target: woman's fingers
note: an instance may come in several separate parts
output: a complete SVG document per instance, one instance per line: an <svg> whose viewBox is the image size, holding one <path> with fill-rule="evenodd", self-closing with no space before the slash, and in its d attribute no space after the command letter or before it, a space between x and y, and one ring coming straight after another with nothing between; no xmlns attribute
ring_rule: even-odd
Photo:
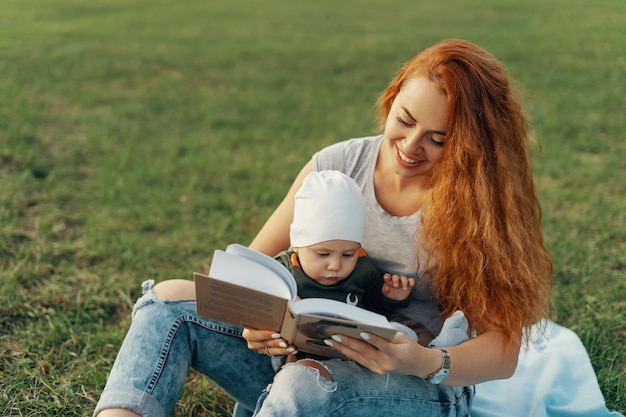
<svg viewBox="0 0 626 417"><path fill-rule="evenodd" d="M270 330L260 330L245 328L242 333L243 338L250 343L255 343L275 339L280 339L280 334Z"/></svg>
<svg viewBox="0 0 626 417"><path fill-rule="evenodd" d="M375 338L385 340L373 335L364 333L361 340L356 339L343 335L333 335L326 343L350 359L358 363L376 373L384 373L387 371L380 365L381 357L385 355L375 345L371 343Z"/></svg>
<svg viewBox="0 0 626 417"><path fill-rule="evenodd" d="M401 345L406 345L407 343L416 344L409 337L403 334L399 333L390 341L370 333L362 333L361 340L342 335L334 335L327 343L340 352L349 358L376 373L382 374L397 371L400 365L396 356Z"/></svg>
<svg viewBox="0 0 626 417"><path fill-rule="evenodd" d="M249 349L254 350L261 354L265 354L269 356L294 354L297 353L295 347L289 345L278 333L267 330L259 330L249 329L245 328L242 333L242 337L247 341L247 345Z"/></svg>

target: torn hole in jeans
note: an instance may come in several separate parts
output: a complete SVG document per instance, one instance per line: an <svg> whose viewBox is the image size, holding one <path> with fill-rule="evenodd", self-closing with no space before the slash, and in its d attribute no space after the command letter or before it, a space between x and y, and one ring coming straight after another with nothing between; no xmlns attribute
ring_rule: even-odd
<svg viewBox="0 0 626 417"><path fill-rule="evenodd" d="M316 360L310 359L301 359L296 362L287 364L283 368L283 369L294 366L304 368L308 371L313 373L316 377L318 384L323 390L327 391L332 392L336 391L337 387L336 383L333 379L327 367L321 362Z"/></svg>

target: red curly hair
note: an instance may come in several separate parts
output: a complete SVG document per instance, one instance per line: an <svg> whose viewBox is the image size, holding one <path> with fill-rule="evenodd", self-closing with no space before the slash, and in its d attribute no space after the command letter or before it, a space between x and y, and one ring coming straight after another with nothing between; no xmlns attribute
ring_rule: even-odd
<svg viewBox="0 0 626 417"><path fill-rule="evenodd" d="M446 317L459 308L464 312L473 328L480 333L494 326L501 328L510 346L518 345L530 326L549 314L552 277L552 262L543 242L541 227L541 209L535 190L528 150L531 139L528 134L528 120L499 61L486 51L470 42L461 40L446 40L427 49L405 64L380 97L378 108L379 124L383 126L395 98L407 79L423 76L438 84L447 99L449 119L443 157L434 170L430 183L428 196L422 209L422 225L418 231L422 237L423 247L429 255L425 267L431 274L432 287Z"/></svg>

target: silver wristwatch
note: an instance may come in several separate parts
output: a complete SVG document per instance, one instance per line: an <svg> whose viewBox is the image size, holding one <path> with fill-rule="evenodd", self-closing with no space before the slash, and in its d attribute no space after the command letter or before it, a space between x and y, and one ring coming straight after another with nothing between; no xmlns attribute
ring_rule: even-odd
<svg viewBox="0 0 626 417"><path fill-rule="evenodd" d="M440 349L442 356L442 364L441 368L431 374L426 378L426 382L433 384L439 384L443 382L448 378L450 370L450 356L448 352L444 349Z"/></svg>

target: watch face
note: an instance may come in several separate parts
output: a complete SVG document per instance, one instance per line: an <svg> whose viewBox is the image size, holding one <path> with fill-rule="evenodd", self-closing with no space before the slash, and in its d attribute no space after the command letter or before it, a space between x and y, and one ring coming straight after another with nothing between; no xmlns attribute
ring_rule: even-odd
<svg viewBox="0 0 626 417"><path fill-rule="evenodd" d="M439 384L443 382L447 379L448 375L449 374L445 372L441 372L428 379L428 382L432 384Z"/></svg>

